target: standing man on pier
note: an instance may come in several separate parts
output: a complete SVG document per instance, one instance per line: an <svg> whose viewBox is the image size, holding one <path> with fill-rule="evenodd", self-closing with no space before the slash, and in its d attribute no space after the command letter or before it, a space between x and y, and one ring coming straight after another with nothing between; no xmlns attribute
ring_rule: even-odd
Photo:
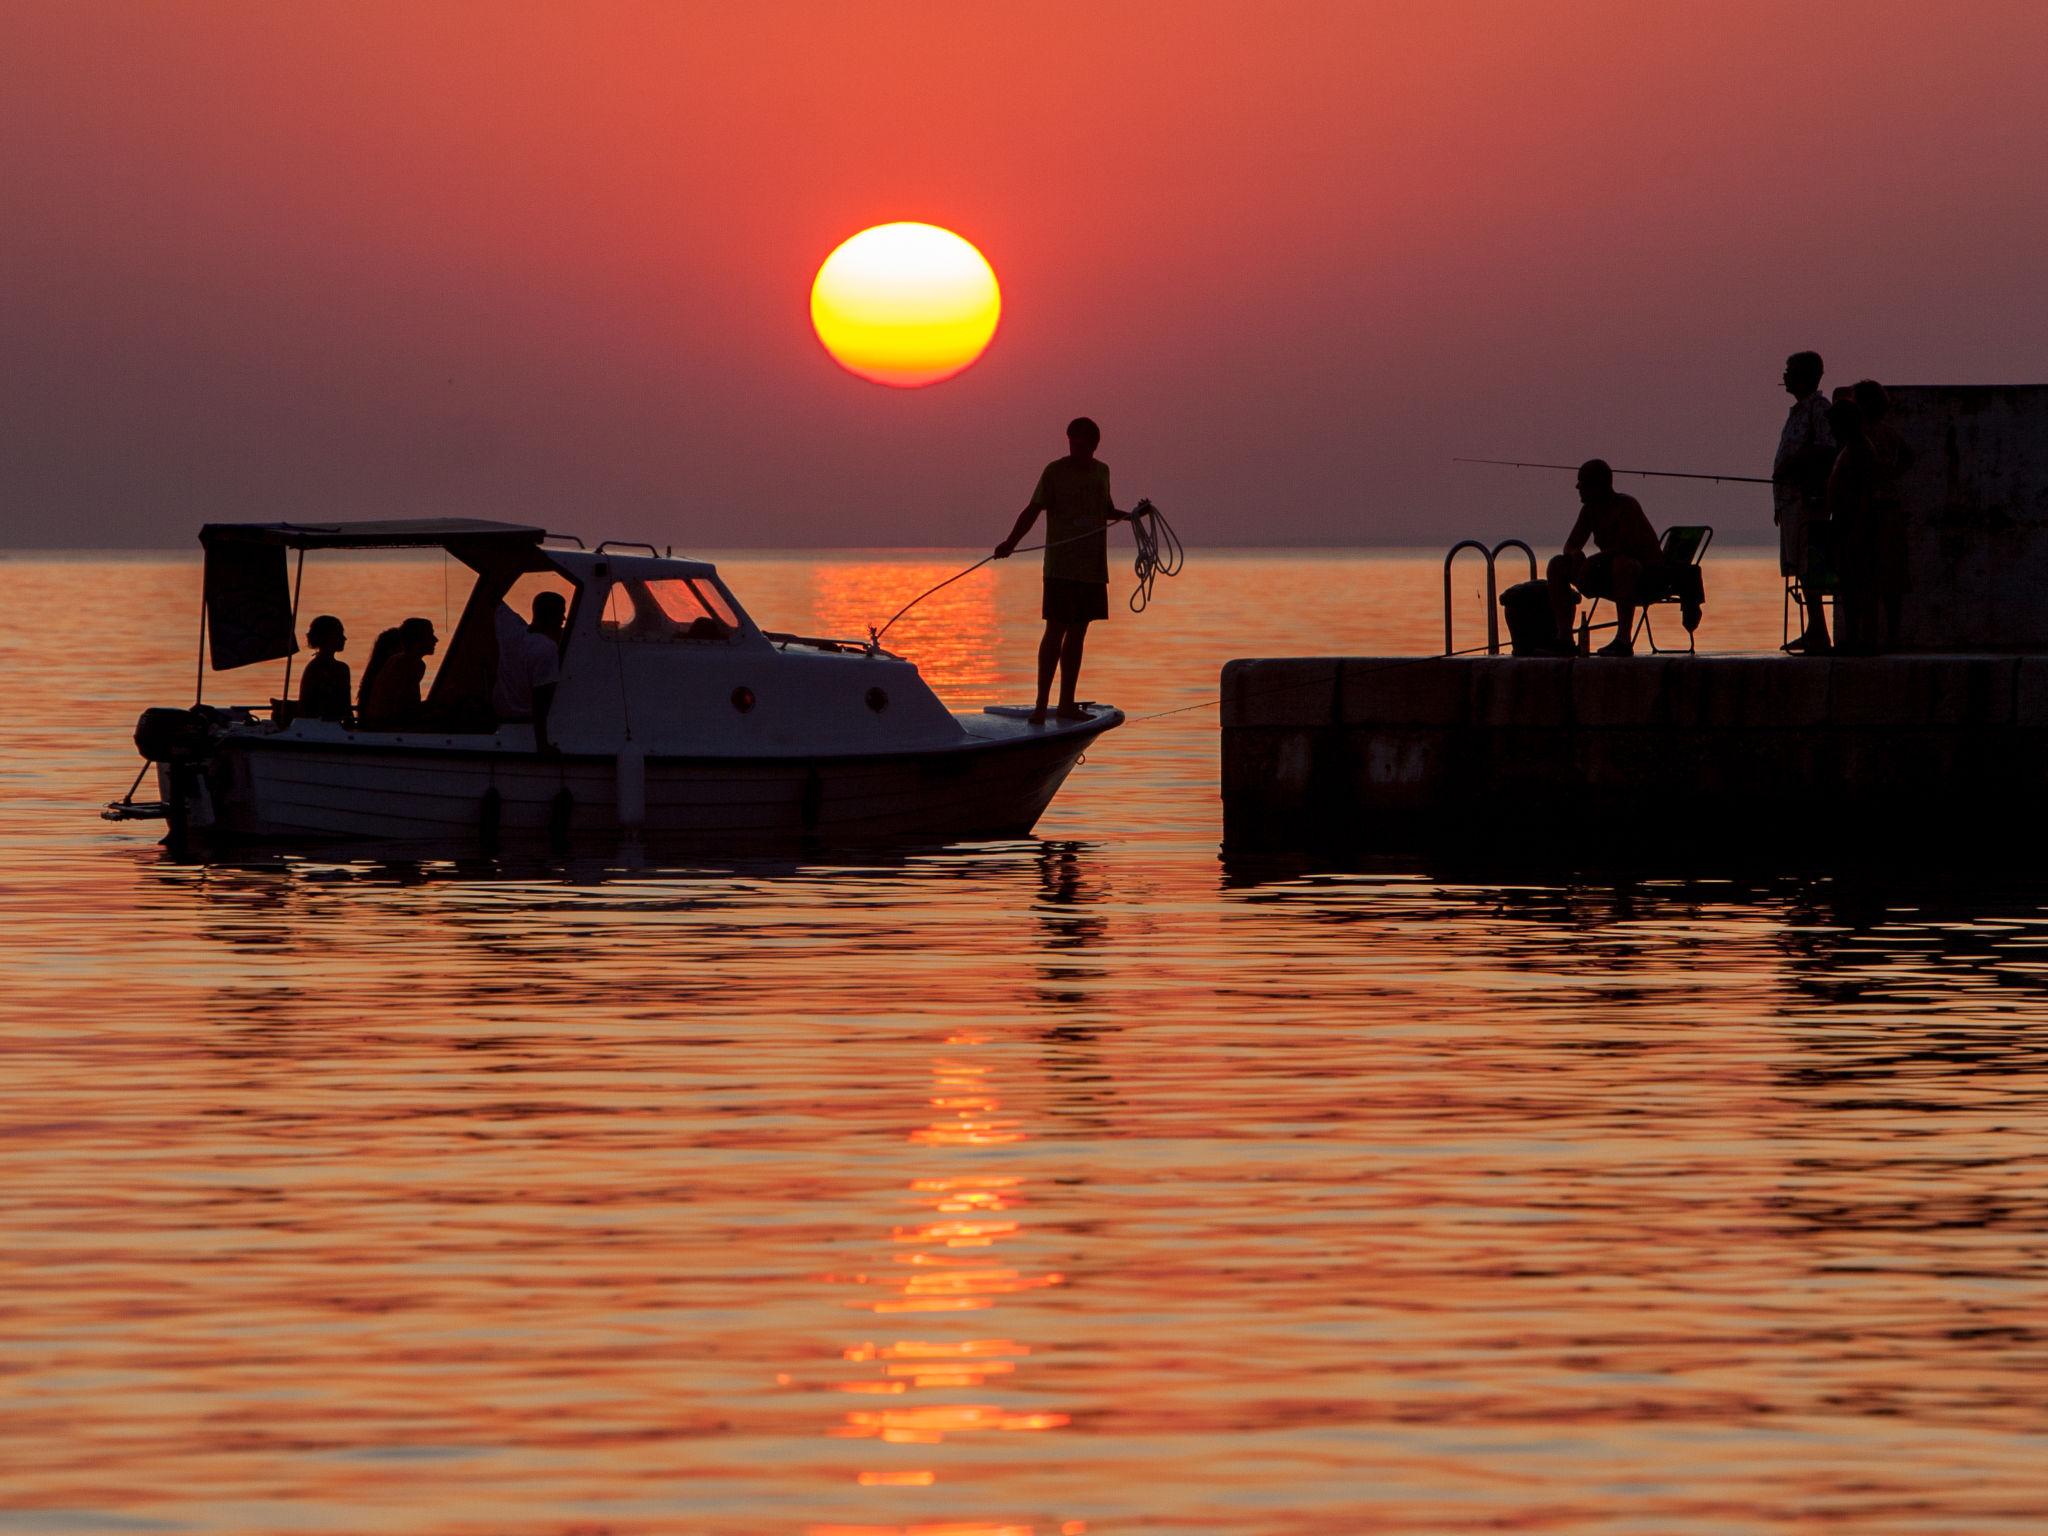
<svg viewBox="0 0 2048 1536"><path fill-rule="evenodd" d="M1809 654L1827 654L1830 648L1823 590L1828 566L1825 502L1827 480L1837 453L1827 420L1828 404L1820 388L1825 366L1818 352L1804 351L1788 356L1782 377L1783 387L1793 398L1773 463L1774 520L1780 533L1781 575L1797 580L1806 612L1805 631L1784 648Z"/></svg>
<svg viewBox="0 0 2048 1536"><path fill-rule="evenodd" d="M1045 628L1039 645L1036 704L1029 723L1044 724L1055 668L1060 674L1059 721L1084 720L1076 692L1088 623L1108 618L1106 531L1110 522L1128 520L1130 515L1113 507L1108 466L1095 458L1101 431L1093 420L1082 416L1067 424L1068 455L1045 465L1027 507L1020 513L1010 535L993 551L995 559L1009 558L1043 510L1047 519L1042 610Z"/></svg>

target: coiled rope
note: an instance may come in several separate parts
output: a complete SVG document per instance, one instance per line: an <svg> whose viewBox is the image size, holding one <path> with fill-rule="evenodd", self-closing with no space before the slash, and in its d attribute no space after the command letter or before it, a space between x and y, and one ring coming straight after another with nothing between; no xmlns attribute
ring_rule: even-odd
<svg viewBox="0 0 2048 1536"><path fill-rule="evenodd" d="M1133 613L1142 613L1151 601L1156 578L1177 576L1185 564L1185 547L1165 517L1148 499L1141 499L1132 510L1128 519L1137 548L1133 568L1137 583L1128 604ZM877 629L870 625L869 649L879 650L881 639L898 620L929 597L997 559L993 553L920 593ZM1039 551L1103 536L1093 531L1061 540L1016 548L1012 554Z"/></svg>

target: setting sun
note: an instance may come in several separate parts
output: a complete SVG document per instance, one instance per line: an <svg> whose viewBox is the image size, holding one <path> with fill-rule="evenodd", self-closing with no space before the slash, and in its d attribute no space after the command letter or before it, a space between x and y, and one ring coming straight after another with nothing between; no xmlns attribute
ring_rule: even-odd
<svg viewBox="0 0 2048 1536"><path fill-rule="evenodd" d="M815 330L829 354L850 372L878 383L906 389L931 384L956 375L979 358L994 335L1000 314L1000 292L991 265L973 245L948 230L922 223L898 222L869 228L838 246L820 267L812 288L811 313Z"/></svg>

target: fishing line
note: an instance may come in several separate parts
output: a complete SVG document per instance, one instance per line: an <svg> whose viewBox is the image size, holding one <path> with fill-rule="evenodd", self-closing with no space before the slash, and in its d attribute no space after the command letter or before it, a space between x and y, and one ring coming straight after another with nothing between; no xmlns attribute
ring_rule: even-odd
<svg viewBox="0 0 2048 1536"><path fill-rule="evenodd" d="M1138 584L1129 602L1132 613L1141 613L1149 605L1157 577L1178 575L1185 564L1185 547L1163 514L1147 499L1138 501L1128 518L1137 546L1133 567ZM881 639L900 618L932 595L999 558L992 553L914 597L878 629L870 626L870 649L879 649ZM1103 536L1100 531L1091 531L1065 539L1013 549L1012 553L1036 552Z"/></svg>
<svg viewBox="0 0 2048 1536"><path fill-rule="evenodd" d="M1737 475L1613 468L1611 474L1647 477L1698 479L1719 482L1762 484L1777 484L1772 478ZM1453 457L1453 463L1492 465L1496 466L1576 471L1580 465L1524 461L1506 461L1487 458Z"/></svg>

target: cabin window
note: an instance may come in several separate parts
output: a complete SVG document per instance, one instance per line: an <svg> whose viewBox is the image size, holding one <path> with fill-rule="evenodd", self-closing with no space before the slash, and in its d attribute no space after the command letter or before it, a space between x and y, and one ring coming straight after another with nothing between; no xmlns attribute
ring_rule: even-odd
<svg viewBox="0 0 2048 1536"><path fill-rule="evenodd" d="M683 577L614 580L608 587L598 629L605 638L638 643L727 642L738 635L740 627L735 614L718 589L709 582Z"/></svg>

